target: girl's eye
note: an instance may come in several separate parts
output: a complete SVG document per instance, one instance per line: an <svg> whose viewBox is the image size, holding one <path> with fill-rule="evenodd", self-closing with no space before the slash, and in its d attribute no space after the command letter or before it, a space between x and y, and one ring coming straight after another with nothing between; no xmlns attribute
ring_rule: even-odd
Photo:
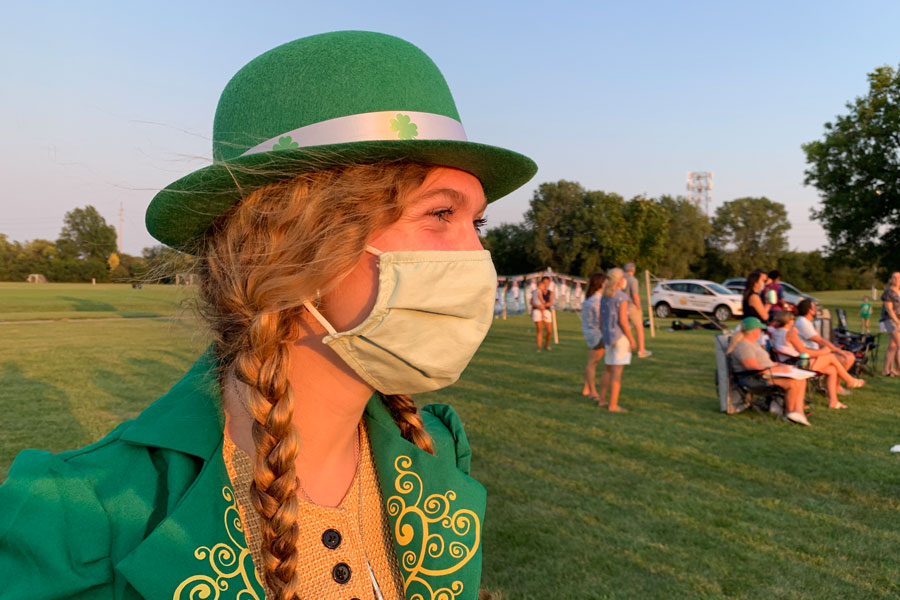
<svg viewBox="0 0 900 600"><path fill-rule="evenodd" d="M430 212L431 215L437 217L439 221L444 222L449 221L449 217L454 214L454 210L451 206L451 208L436 209Z"/></svg>
<svg viewBox="0 0 900 600"><path fill-rule="evenodd" d="M480 218L473 221L473 222L476 232L480 234L482 229L486 224L488 219L484 218Z"/></svg>

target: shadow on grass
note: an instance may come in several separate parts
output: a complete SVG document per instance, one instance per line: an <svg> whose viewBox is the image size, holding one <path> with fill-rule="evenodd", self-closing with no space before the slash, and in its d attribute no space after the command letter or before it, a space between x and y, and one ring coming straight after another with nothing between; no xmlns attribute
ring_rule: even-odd
<svg viewBox="0 0 900 600"><path fill-rule="evenodd" d="M77 312L115 312L117 311L116 307L108 303L89 299L66 296L60 296L59 299L72 303L72 309Z"/></svg>
<svg viewBox="0 0 900 600"><path fill-rule="evenodd" d="M4 435L0 440L0 482L6 478L7 471L17 453L26 448L33 447L56 451L82 446L92 441L89 432L84 429L72 411L69 396L59 387L39 380L28 378L15 362L8 361L0 364L0 405L4 412Z"/></svg>
<svg viewBox="0 0 900 600"><path fill-rule="evenodd" d="M115 408L115 415L122 420L130 419L135 417L179 380L185 374L186 370L159 360L148 359L128 358L125 362L129 367L124 373L99 368L94 371L93 383L107 394Z"/></svg>

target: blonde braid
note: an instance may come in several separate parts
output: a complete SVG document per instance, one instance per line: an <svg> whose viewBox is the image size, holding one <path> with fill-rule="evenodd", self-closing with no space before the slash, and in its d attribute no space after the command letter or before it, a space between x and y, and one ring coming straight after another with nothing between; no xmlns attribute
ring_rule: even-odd
<svg viewBox="0 0 900 600"><path fill-rule="evenodd" d="M402 437L406 439L430 454L434 454L433 440L425 429L423 421L412 398L407 395L386 395L379 393L382 402L390 413L393 419L400 429Z"/></svg>
<svg viewBox="0 0 900 600"><path fill-rule="evenodd" d="M239 353L234 363L234 372L237 378L248 386L248 405L253 416L252 433L256 451L250 495L255 508L261 516L263 572L269 587L278 598L289 599L295 597L300 584L299 558L297 548L299 532L297 523L299 507L297 497L299 483L295 469L295 462L299 448L299 441L293 422L293 399L287 375L289 368L289 349L278 323L279 316L265 314L254 320L250 331L251 345L247 351Z"/></svg>
<svg viewBox="0 0 900 600"><path fill-rule="evenodd" d="M261 518L263 565L261 571L276 600L295 600L299 588L298 511L298 480L294 465L300 444L293 422L293 393L288 379L290 344L299 337L304 302L331 289L358 263L369 240L381 229L400 219L408 192L419 186L433 167L410 163L370 165L356 165L307 174L255 190L216 221L201 243L197 269L200 276L200 312L212 331L222 379L230 371L247 386L247 399L253 419L252 434L256 449L251 498ZM383 396L383 401L405 438L433 454L433 444L411 398L407 396Z"/></svg>

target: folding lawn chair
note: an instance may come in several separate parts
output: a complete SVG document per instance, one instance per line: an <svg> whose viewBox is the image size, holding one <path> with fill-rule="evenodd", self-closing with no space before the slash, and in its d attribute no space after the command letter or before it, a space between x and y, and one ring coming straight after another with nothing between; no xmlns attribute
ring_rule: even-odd
<svg viewBox="0 0 900 600"><path fill-rule="evenodd" d="M847 317L845 309L839 308L836 311L838 327L833 330L832 340L836 345L854 354L854 363L849 371L855 376L865 373L872 375L876 373L878 349L878 339L876 335L853 332L849 331L847 324Z"/></svg>

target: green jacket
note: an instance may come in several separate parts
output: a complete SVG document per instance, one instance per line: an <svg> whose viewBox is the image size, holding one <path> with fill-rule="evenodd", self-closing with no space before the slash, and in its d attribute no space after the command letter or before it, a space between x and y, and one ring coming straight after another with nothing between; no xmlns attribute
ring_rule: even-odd
<svg viewBox="0 0 900 600"><path fill-rule="evenodd" d="M218 384L212 374L213 360L209 352L201 357L181 381L134 420L123 423L100 441L84 448L55 455L30 449L19 454L0 493L0 600L80 599L215 600L262 600L263 595L245 539L222 454L223 422ZM462 600L476 598L480 584L482 527L486 496L483 486L468 476L471 452L458 415L447 405L428 405L421 411L426 428L434 439L435 455L428 454L401 437L401 433L377 397L370 401L365 412L372 451L393 534L395 550L406 585L407 598Z"/></svg>

